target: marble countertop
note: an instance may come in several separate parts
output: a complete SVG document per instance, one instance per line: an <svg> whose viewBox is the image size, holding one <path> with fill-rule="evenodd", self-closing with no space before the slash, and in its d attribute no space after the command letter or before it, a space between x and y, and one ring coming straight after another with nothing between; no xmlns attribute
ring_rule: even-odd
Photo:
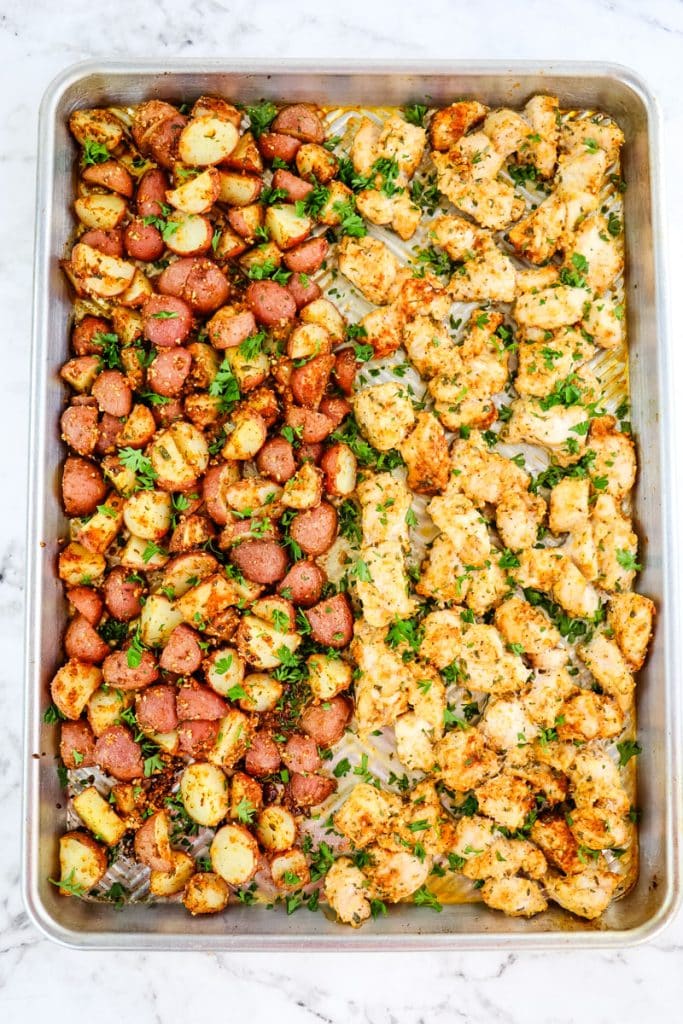
<svg viewBox="0 0 683 1024"><path fill-rule="evenodd" d="M91 57L230 57L507 58L604 60L629 65L641 73L659 99L665 122L665 181L670 182L667 219L670 239L680 239L683 222L678 186L683 148L680 89L683 42L683 2L675 0L578 0L562 6L536 0L480 0L472 5L452 0L347 0L335 5L307 0L166 0L84 4L69 0L4 0L0 13L0 90L5 99L0 117L0 210L5 242L0 253L0 308L5 309L2 334L3 372L0 430L3 441L3 528L0 543L0 714L5 736L0 755L0 1019L10 1024L37 1021L44 1012L54 1024L72 1024L83 1012L94 1011L99 1024L157 1021L166 1024L194 1019L215 1008L235 1019L245 1011L253 1021L407 1024L451 1022L525 1024L666 1021L674 1019L683 999L683 915L649 945L628 951L542 954L491 953L375 955L199 954L78 953L52 945L31 927L21 902L19 879L21 731L21 641L23 590L26 443L34 180L37 108L46 85L63 66ZM683 269L681 246L670 246L670 281L679 282Z"/></svg>

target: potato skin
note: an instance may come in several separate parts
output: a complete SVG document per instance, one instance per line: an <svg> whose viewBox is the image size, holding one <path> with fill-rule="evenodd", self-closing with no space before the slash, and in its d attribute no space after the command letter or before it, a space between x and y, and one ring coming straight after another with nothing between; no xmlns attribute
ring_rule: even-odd
<svg viewBox="0 0 683 1024"><path fill-rule="evenodd" d="M318 643L338 649L344 648L350 643L353 633L353 616L347 596L343 594L338 594L328 599L325 599L309 609L305 613L310 624L313 637Z"/></svg>
<svg viewBox="0 0 683 1024"><path fill-rule="evenodd" d="M322 803L336 790L337 784L335 779L330 778L315 774L308 775L293 773L287 786L288 797L294 805L303 808L313 807Z"/></svg>
<svg viewBox="0 0 683 1024"><path fill-rule="evenodd" d="M246 291L246 300L258 323L268 327L273 327L294 319L296 312L296 304L290 292L284 287L273 281L255 281L250 284Z"/></svg>
<svg viewBox="0 0 683 1024"><path fill-rule="evenodd" d="M287 556L283 548L277 542L261 540L251 540L242 542L231 551L231 560L248 580L257 583L269 585L277 582L285 576L289 564Z"/></svg>
<svg viewBox="0 0 683 1024"><path fill-rule="evenodd" d="M279 770L281 762L281 755L277 745L268 733L261 731L253 733L251 745L245 757L245 769L249 775L262 776L271 774Z"/></svg>
<svg viewBox="0 0 683 1024"><path fill-rule="evenodd" d="M301 726L304 732L313 738L317 744L323 747L331 746L339 741L343 735L352 711L350 703L343 696L337 696L323 704L310 706L301 717Z"/></svg>
<svg viewBox="0 0 683 1024"><path fill-rule="evenodd" d="M60 732L60 756L66 768L71 769L79 767L91 767L96 763L95 754L95 739L88 723L82 720L62 722Z"/></svg>
<svg viewBox="0 0 683 1024"><path fill-rule="evenodd" d="M142 606L143 585L139 580L131 579L131 572L120 566L116 566L110 572L105 580L103 589L104 599L108 612L116 619L127 622L139 616Z"/></svg>
<svg viewBox="0 0 683 1024"><path fill-rule="evenodd" d="M305 608L309 608L316 604L320 597L326 580L326 576L322 569L314 562L304 559L294 564L280 582L278 586L278 593L289 598L295 605Z"/></svg>
<svg viewBox="0 0 683 1024"><path fill-rule="evenodd" d="M316 557L325 553L331 546L337 536L338 520L336 509L327 502L322 502L317 507L298 513L292 521L290 528L291 536L306 554L312 557Z"/></svg>
<svg viewBox="0 0 683 1024"><path fill-rule="evenodd" d="M315 107L309 104L300 103L285 107L277 115L271 126L273 132L289 135L304 142L321 143L325 136L323 125Z"/></svg>
<svg viewBox="0 0 683 1024"><path fill-rule="evenodd" d="M83 516L93 514L98 504L102 504L108 491L100 467L85 458L73 456L68 456L65 462L62 477L62 495L65 513L69 516Z"/></svg>
<svg viewBox="0 0 683 1024"><path fill-rule="evenodd" d="M296 473L296 467L293 446L286 438L277 436L268 439L256 456L256 464L261 475L282 485Z"/></svg>
<svg viewBox="0 0 683 1024"><path fill-rule="evenodd" d="M98 738L95 747L95 759L102 769L122 781L131 781L143 776L144 770L140 745L134 741L132 734L125 726L113 725L105 730Z"/></svg>
<svg viewBox="0 0 683 1024"><path fill-rule="evenodd" d="M77 615L70 622L64 638L64 647L68 658L77 658L85 662L97 664L103 662L110 652L109 646L83 615Z"/></svg>

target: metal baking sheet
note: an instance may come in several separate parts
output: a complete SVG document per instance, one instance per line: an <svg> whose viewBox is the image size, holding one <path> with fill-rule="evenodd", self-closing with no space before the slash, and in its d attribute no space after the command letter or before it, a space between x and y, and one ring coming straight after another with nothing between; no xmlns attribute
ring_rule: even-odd
<svg viewBox="0 0 683 1024"><path fill-rule="evenodd" d="M255 62L228 65L189 62L162 69L157 65L87 64L68 69L49 87L41 111L36 246L29 534L29 583L27 608L25 897L34 920L50 937L74 946L117 948L378 948L472 948L624 945L649 938L672 915L679 897L679 822L676 681L676 575L673 563L671 505L664 468L671 466L666 335L657 171L657 114L645 86L625 69L590 65L415 63L409 65L328 63L323 68L302 62L279 65L276 74ZM331 108L398 106L427 98L430 105L444 105L460 95L475 95L492 105L520 106L537 90L558 93L562 108L605 110L625 131L624 164L627 275L626 286L633 426L638 444L640 471L634 502L636 524L646 553L646 567L638 588L656 600L659 612L655 647L639 680L638 720L641 743L639 801L642 808L639 879L629 895L613 904L598 923L581 922L556 907L530 922L508 919L475 902L446 905L440 915L408 905L393 908L389 916L354 933L319 914L298 913L290 917L258 907L233 906L219 918L189 918L181 906L132 904L117 912L112 906L64 899L46 880L55 868L57 839L65 824L64 798L55 772L56 730L43 726L40 718L46 687L60 657L53 624L64 619L65 607L53 564L64 521L57 496L58 470L62 455L56 427L64 396L56 372L65 356L70 299L57 263L72 227L73 147L65 124L76 106L131 105L151 96L179 101L212 91L245 103L266 97L282 101L315 100ZM348 114L330 118L338 135ZM610 373L610 390L624 388Z"/></svg>

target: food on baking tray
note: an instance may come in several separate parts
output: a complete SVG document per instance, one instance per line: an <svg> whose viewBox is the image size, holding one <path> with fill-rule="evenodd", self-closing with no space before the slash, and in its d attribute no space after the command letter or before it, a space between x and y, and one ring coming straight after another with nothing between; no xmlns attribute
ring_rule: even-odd
<svg viewBox="0 0 683 1024"><path fill-rule="evenodd" d="M355 927L401 900L440 911L442 903L477 899L508 915L530 917L553 903L592 920L631 885L637 870L634 693L653 627L654 604L632 590L640 558L628 507L637 469L625 398L621 130L598 112L563 112L554 96L534 96L519 112L462 100L440 110L325 111L311 104L237 106L217 96L179 107L153 98L136 108L75 111L69 125L80 147L76 234L62 265L75 293L70 357L60 371L69 393L60 429L68 450L60 485L69 528L57 563L71 615L45 721L59 722L61 766L71 796L56 885L63 894L126 902L130 877L150 899L176 898L193 914L221 912L233 902L322 910Z"/></svg>

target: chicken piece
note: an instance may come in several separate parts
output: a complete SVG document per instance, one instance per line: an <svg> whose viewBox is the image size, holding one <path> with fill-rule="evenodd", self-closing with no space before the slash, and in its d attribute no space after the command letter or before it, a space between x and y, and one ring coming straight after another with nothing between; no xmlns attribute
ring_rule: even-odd
<svg viewBox="0 0 683 1024"><path fill-rule="evenodd" d="M394 851L375 846L369 849L371 860L365 872L370 881L373 891L380 899L392 902L397 902L406 898L422 886L429 875L432 865L432 857L426 856L421 858L404 850Z"/></svg>
<svg viewBox="0 0 683 1024"><path fill-rule="evenodd" d="M573 533L567 540L562 549L578 569L585 579L594 583L598 578L599 573L598 554L592 527L590 521L586 521L582 526L577 527Z"/></svg>
<svg viewBox="0 0 683 1024"><path fill-rule="evenodd" d="M351 647L351 654L357 665L358 677L355 684L355 717L359 735L364 738L373 730L393 723L397 717L408 710L408 691L411 680L410 669L395 652L384 643L384 630L374 629L362 624L358 626Z"/></svg>
<svg viewBox="0 0 683 1024"><path fill-rule="evenodd" d="M508 239L519 255L537 264L544 263L554 255L564 234L567 218L567 203L560 195L552 194L527 215L517 222L508 232Z"/></svg>
<svg viewBox="0 0 683 1024"><path fill-rule="evenodd" d="M624 134L616 123L606 123L598 124L591 120L566 120L560 127L560 151L567 157L572 157L593 151L597 147L605 152L608 164L612 163L618 158L620 149L624 142Z"/></svg>
<svg viewBox="0 0 683 1024"><path fill-rule="evenodd" d="M403 327L403 318L393 305L375 308L360 319L359 324L366 332L363 342L372 346L375 358L382 358L391 354L400 347Z"/></svg>
<svg viewBox="0 0 683 1024"><path fill-rule="evenodd" d="M535 807L534 795L524 781L514 775L504 772L483 783L475 792L481 813L491 818L500 826L514 830L521 828L524 824L530 811Z"/></svg>
<svg viewBox="0 0 683 1024"><path fill-rule="evenodd" d="M512 750L531 742L538 735L538 728L529 716L523 699L516 697L509 697L489 701L480 722L479 727L488 743L500 751ZM508 686L508 692L514 687Z"/></svg>
<svg viewBox="0 0 683 1024"><path fill-rule="evenodd" d="M540 885L537 881L515 876L497 879L493 878L486 881L480 892L482 898L485 904L493 909L502 910L507 916L528 918L547 910L547 903Z"/></svg>
<svg viewBox="0 0 683 1024"><path fill-rule="evenodd" d="M595 540L598 554L599 580L601 587L609 592L624 592L631 589L638 567L637 563L638 539L632 528L630 519L622 514L616 500L610 494L599 494L594 505L592 519Z"/></svg>
<svg viewBox="0 0 683 1024"><path fill-rule="evenodd" d="M346 857L339 857L332 864L324 879L324 897L342 923L357 927L370 917L371 909L367 877Z"/></svg>
<svg viewBox="0 0 683 1024"><path fill-rule="evenodd" d="M523 746L519 745L508 750L505 757L504 770L525 782L536 796L543 797L544 801L551 806L564 802L568 795L568 783L565 775L552 767L541 763L536 758L533 745L529 744Z"/></svg>
<svg viewBox="0 0 683 1024"><path fill-rule="evenodd" d="M568 773L576 761L577 747L572 743L567 743L554 740L548 741L540 740L531 745L531 751L535 759L541 764L548 765L557 772Z"/></svg>
<svg viewBox="0 0 683 1024"><path fill-rule="evenodd" d="M545 880L546 893L549 898L567 910L589 920L593 920L599 917L607 907L622 876L609 872L602 860L596 865L590 865L583 872L564 877L549 874Z"/></svg>
<svg viewBox="0 0 683 1024"><path fill-rule="evenodd" d="M422 565L420 578L415 588L418 594L442 603L449 601L460 603L466 597L469 580L469 572L459 557L457 545L445 535L439 535L433 542Z"/></svg>
<svg viewBox="0 0 683 1024"><path fill-rule="evenodd" d="M409 532L406 516L411 504L411 495L403 481L387 472L365 475L357 486L356 494L361 507L361 523L364 545L372 545L390 541L400 543L405 550L408 546Z"/></svg>
<svg viewBox="0 0 683 1024"><path fill-rule="evenodd" d="M541 328L547 330L555 330L565 326L574 324L582 319L585 304L591 298L584 288L561 284L534 292L525 293L518 297L512 314L520 326Z"/></svg>
<svg viewBox="0 0 683 1024"><path fill-rule="evenodd" d="M415 599L409 596L409 582L405 570L403 549L398 541L385 541L380 543L362 547L360 554L361 562L365 565L369 579L356 578L356 590L362 605L364 618L369 625L375 627L388 626L395 618L404 619L412 617L415 610Z"/></svg>
<svg viewBox="0 0 683 1024"><path fill-rule="evenodd" d="M477 615L482 615L490 609L498 606L509 591L509 586L506 572L500 568L496 561L489 561L481 567L473 569L470 573L469 584L466 599L467 606Z"/></svg>
<svg viewBox="0 0 683 1024"><path fill-rule="evenodd" d="M456 429L462 425L487 426L495 419L496 414L491 397L505 388L508 372L508 352L500 344L494 333L502 322L502 314L491 312L474 313L470 321L467 333L461 347L451 354L445 364L428 384L428 389L435 401L435 411L447 429Z"/></svg>
<svg viewBox="0 0 683 1024"><path fill-rule="evenodd" d="M450 463L447 439L442 426L431 412L422 411L417 414L415 428L401 444L400 452L407 466L407 486L414 492L424 494L435 494L443 490L448 483L450 472Z"/></svg>
<svg viewBox="0 0 683 1024"><path fill-rule="evenodd" d="M496 524L504 545L514 552L530 546L537 542L538 529L546 515L546 504L544 499L525 490L511 490L504 494L496 509Z"/></svg>
<svg viewBox="0 0 683 1024"><path fill-rule="evenodd" d="M463 623L459 611L452 609L429 612L422 621L423 637L420 649L420 657L440 670L451 664L459 653L462 640Z"/></svg>
<svg viewBox="0 0 683 1024"><path fill-rule="evenodd" d="M623 816L598 803L593 806L578 806L572 810L570 817L572 833L580 846L585 847L590 850L602 850L625 847L629 842L629 826Z"/></svg>
<svg viewBox="0 0 683 1024"><path fill-rule="evenodd" d="M478 433L472 432L468 440L457 439L451 447L452 473L456 477L463 492L479 507L487 503L497 505L505 493L511 489L528 489L530 481L529 475L512 461L497 453L489 451Z"/></svg>
<svg viewBox="0 0 683 1024"><path fill-rule="evenodd" d="M428 378L434 376L442 366L445 358L456 349L455 343L447 331L443 326L427 316L419 316L405 325L403 333L403 343L409 358L411 362L422 377Z"/></svg>
<svg viewBox="0 0 683 1024"><path fill-rule="evenodd" d="M450 148L446 157L436 154L432 156L437 169L447 163L454 170L462 182L478 183L491 181L496 178L504 163L504 156L497 151L488 135L481 130L464 136Z"/></svg>
<svg viewBox="0 0 683 1024"><path fill-rule="evenodd" d="M405 241L412 237L420 224L421 216L421 209L410 199L410 194L407 190L392 197L393 203L393 209L391 225L394 231Z"/></svg>
<svg viewBox="0 0 683 1024"><path fill-rule="evenodd" d="M464 261L450 280L449 291L454 301L472 301L487 300L508 302L514 299L516 287L516 273L512 261L496 244L490 232L483 229L478 229L461 218L452 216L442 216L431 222L430 230L437 244L444 248L453 261Z"/></svg>
<svg viewBox="0 0 683 1024"><path fill-rule="evenodd" d="M596 349L579 331L572 327L563 327L553 333L536 328L527 329L525 338L520 339L518 351L518 366L515 381L515 388L520 396L541 398L550 394L555 388L569 377L584 363L594 356Z"/></svg>
<svg viewBox="0 0 683 1024"><path fill-rule="evenodd" d="M469 215L481 226L494 230L502 230L524 213L524 201L516 195L514 189L505 182L485 178L496 166L500 169L502 161L488 144L489 159L483 160L476 150L456 153L457 146L463 143L463 138L448 154L434 153L432 158L436 169L439 190L461 211ZM478 177L472 181L471 173L477 168ZM475 136L466 136L471 140Z"/></svg>
<svg viewBox="0 0 683 1024"><path fill-rule="evenodd" d="M411 201L409 193L405 191L396 194L390 197L375 189L364 189L356 195L356 205L359 213L367 220L374 224L381 226L390 225L402 239L407 240L414 234L420 221L421 213L420 208Z"/></svg>
<svg viewBox="0 0 683 1024"><path fill-rule="evenodd" d="M495 626L484 624L464 624L460 645L456 649L456 654L464 670L468 689L496 695L518 692L525 684L529 676L529 672L520 656L506 649L502 638Z"/></svg>
<svg viewBox="0 0 683 1024"><path fill-rule="evenodd" d="M432 115L429 126L429 135L431 147L440 152L445 152L452 148L463 136L467 131L484 118L488 110L486 106L475 100L456 102L447 107L438 110Z"/></svg>
<svg viewBox="0 0 683 1024"><path fill-rule="evenodd" d="M560 723L557 727L558 738L563 741L575 740L586 742L595 739L607 739L619 735L624 725L623 714L616 703L610 698L587 690L581 690L565 701L561 708Z"/></svg>
<svg viewBox="0 0 683 1024"><path fill-rule="evenodd" d="M634 485L637 467L634 442L630 436L615 429L616 421L612 416L603 416L592 419L589 434L589 446L595 453L595 459L592 465L591 472L593 477L604 478L607 482L605 492L618 500L626 496Z"/></svg>
<svg viewBox="0 0 683 1024"><path fill-rule="evenodd" d="M435 856L443 852L448 837L442 834L442 826L445 822L444 810L432 780L423 780L414 787L407 796L400 815L393 821L391 830L378 838L377 845L384 849L400 851L411 849L418 841L429 856Z"/></svg>
<svg viewBox="0 0 683 1024"><path fill-rule="evenodd" d="M496 151L504 157L508 157L522 148L532 133L529 124L519 113L508 108L501 108L488 113L480 130L489 137Z"/></svg>
<svg viewBox="0 0 683 1024"><path fill-rule="evenodd" d="M377 143L377 150L379 157L391 160L395 160L398 166L398 182L404 184L412 177L420 163L425 150L427 133L424 128L411 124L396 114L387 118L382 127Z"/></svg>
<svg viewBox="0 0 683 1024"><path fill-rule="evenodd" d="M358 174L367 177L370 173L374 164L378 157L377 149L381 131L381 127L367 117L363 117L355 134L350 151L350 155L354 168Z"/></svg>
<svg viewBox="0 0 683 1024"><path fill-rule="evenodd" d="M624 308L622 304L613 299L603 297L592 302L584 312L582 319L582 327L597 345L604 349L612 349L620 347L624 342Z"/></svg>
<svg viewBox="0 0 683 1024"><path fill-rule="evenodd" d="M598 611L600 604L598 593L592 585L587 581L578 568L559 548L532 548L522 552L520 556L520 565L517 571L517 579L521 586L529 587L547 592L573 617L586 618L592 617Z"/></svg>
<svg viewBox="0 0 683 1024"><path fill-rule="evenodd" d="M446 689L444 683L439 674L432 666L419 662L411 662L410 666L412 674L408 689L408 698L411 706L419 717L427 722L433 733L434 739L439 739L443 736L444 724L444 715L446 707Z"/></svg>
<svg viewBox="0 0 683 1024"><path fill-rule="evenodd" d="M466 860L470 857L481 855L484 851L496 843L499 837L495 822L479 814L469 816L465 815L457 820L450 836L446 843L447 852L451 852Z"/></svg>
<svg viewBox="0 0 683 1024"><path fill-rule="evenodd" d="M608 231L606 219L600 213L594 213L581 223L574 234L571 255L568 251L565 255L565 265L570 271L573 266L572 257L578 254L584 257L588 265L585 274L586 281L591 291L601 293L610 287L623 269L623 245L621 237L614 238Z"/></svg>
<svg viewBox="0 0 683 1024"><path fill-rule="evenodd" d="M509 645L520 645L529 661L535 664L559 644L560 634L548 617L545 612L517 596L511 596L497 608L494 618L495 624Z"/></svg>
<svg viewBox="0 0 683 1024"><path fill-rule="evenodd" d="M518 294L533 292L548 288L554 284L559 283L559 274L558 269L553 263L547 266L530 268L517 271L516 284Z"/></svg>
<svg viewBox="0 0 683 1024"><path fill-rule="evenodd" d="M521 871L526 875L536 879L542 878L547 870L547 864L543 853L527 841L508 839L500 836L485 850L469 858L461 870L464 875L473 880L510 877Z"/></svg>
<svg viewBox="0 0 683 1024"><path fill-rule="evenodd" d="M590 510L589 506L590 490L590 484L588 478L565 477L551 490L549 512L549 526L553 533L558 534L573 531L585 525L589 518Z"/></svg>
<svg viewBox="0 0 683 1024"><path fill-rule="evenodd" d="M550 450L558 464L565 466L573 463L584 453L587 441L585 427L587 420L587 411L582 405L562 406L553 406L545 411L534 399L515 399L511 404L512 415L508 423L506 439L509 443L527 443L541 446Z"/></svg>
<svg viewBox="0 0 683 1024"><path fill-rule="evenodd" d="M555 180L556 193L568 201L568 217L567 228L573 231L581 211L575 204L577 200L585 203L587 195L596 197L603 184L609 162L608 155L601 149L594 151L585 148L582 152L566 153L562 151ZM572 215L576 209L576 216ZM584 209L583 213L589 212Z"/></svg>
<svg viewBox="0 0 683 1024"><path fill-rule="evenodd" d="M390 828L392 819L401 812L401 801L397 796L383 791L367 783L357 783L334 816L334 827L340 832L357 848L365 848L375 841L380 834Z"/></svg>
<svg viewBox="0 0 683 1024"><path fill-rule="evenodd" d="M360 429L371 445L381 451L387 451L399 446L415 423L415 414L410 396L403 386L393 381L366 387L354 395L354 410Z"/></svg>
<svg viewBox="0 0 683 1024"><path fill-rule="evenodd" d="M338 248L338 263L340 272L355 286L368 301L377 305L382 305L389 301L390 292L396 280L400 265L397 259L382 242L368 235L362 238L346 236L340 242Z"/></svg>
<svg viewBox="0 0 683 1024"><path fill-rule="evenodd" d="M609 638L603 633L595 633L588 643L577 648L577 653L605 693L614 698L622 712L627 712L632 706L635 687L635 681L628 663L623 655L617 640ZM627 598L638 595L622 595Z"/></svg>
<svg viewBox="0 0 683 1024"><path fill-rule="evenodd" d="M548 178L552 176L557 159L557 151L559 139L559 127L558 123L559 101L557 97L539 94L531 98L524 107L524 114L530 125L533 133L527 137L520 155L523 162L532 162L541 177Z"/></svg>
<svg viewBox="0 0 683 1024"><path fill-rule="evenodd" d="M608 622L622 655L630 667L634 670L640 669L645 659L652 634L656 611L654 603L648 598L636 593L614 594L609 601ZM623 675L623 671L615 673L611 670L610 675ZM607 690L613 694L612 690Z"/></svg>
<svg viewBox="0 0 683 1024"><path fill-rule="evenodd" d="M592 745L574 748L573 755L565 769L570 779L570 788L577 806L592 806L601 801L606 802L615 810L625 814L629 810L630 802L622 784L618 766L605 751Z"/></svg>
<svg viewBox="0 0 683 1024"><path fill-rule="evenodd" d="M396 753L399 760L409 771L417 771L428 772L433 767L435 760L433 728L430 723L413 711L409 711L399 716L394 724L396 747Z"/></svg>
<svg viewBox="0 0 683 1024"><path fill-rule="evenodd" d="M498 758L495 752L488 746L482 733L476 728L465 730L457 729L447 733L435 746L435 756L434 777L441 780L448 788L456 792L464 793L479 786L498 772Z"/></svg>
<svg viewBox="0 0 683 1024"><path fill-rule="evenodd" d="M583 871L584 865L578 855L578 844L564 817L554 814L547 817L539 818L535 821L531 829L530 838L540 849L551 864L569 876Z"/></svg>
<svg viewBox="0 0 683 1024"><path fill-rule="evenodd" d="M439 530L451 540L461 561L466 565L481 566L490 555L491 546L487 523L471 501L460 489L457 478L451 478L443 494L433 497L427 507L427 511Z"/></svg>
<svg viewBox="0 0 683 1024"><path fill-rule="evenodd" d="M404 267L399 273L390 293L390 300L407 323L421 315L439 321L448 315L452 305L452 300L447 290L434 274L425 273L424 277L415 277L409 267Z"/></svg>
<svg viewBox="0 0 683 1024"><path fill-rule="evenodd" d="M530 686L524 698L525 707L531 719L542 729L549 729L555 726L557 718L561 713L561 708L564 702L575 689L575 685L565 666L547 670L536 670L533 674Z"/></svg>

